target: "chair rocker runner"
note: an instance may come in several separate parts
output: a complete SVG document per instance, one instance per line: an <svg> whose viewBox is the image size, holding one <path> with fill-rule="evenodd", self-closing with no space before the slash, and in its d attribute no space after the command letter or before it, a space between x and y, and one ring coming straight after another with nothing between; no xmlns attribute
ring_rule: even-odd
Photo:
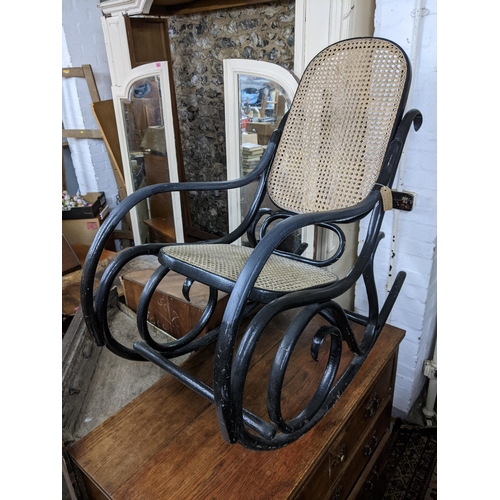
<svg viewBox="0 0 500 500"><path fill-rule="evenodd" d="M387 40L378 38L355 38L336 43L324 49L311 62L304 73L291 107L275 131L257 167L249 174L236 180L202 183L191 182L152 185L141 189L126 197L106 220L96 237L85 262L81 288L81 302L85 321L96 343L129 360L154 362L214 405L221 432L225 440L255 450L278 449L293 442L310 430L333 406L360 368L387 319L405 278L405 272L399 272L383 306L379 308L373 268L375 250L383 235L380 230L385 210L382 193L392 186L407 135L413 123L416 131L422 124L422 114L414 109L404 113L411 78L408 58L399 46ZM177 191L203 191L236 189L256 181L258 185L253 203L239 227L228 235L212 241L189 244L144 244L123 250L106 269L95 293L93 287L99 256L116 225L135 205L154 194ZM210 292L208 302L198 324L179 339L169 342L156 341L148 329L147 312L154 291L171 270L186 277L183 292L188 301L190 286L196 281L208 285ZM107 318L108 298L113 282L125 264L141 255L157 255L160 264L144 287L137 310L137 324L140 338L131 348L124 345L111 333ZM289 324L280 340L270 369L266 400L267 415L259 415L244 406L244 391L256 346L270 323L281 314L289 314ZM318 317L323 323L310 334L310 356L312 364L321 358L324 366L307 403L289 416L290 406L283 400L293 352L301 337ZM285 249L281 243L296 231L312 225L332 231L338 240L337 251L329 258L320 262ZM340 279L329 269L344 253L345 237L342 226L365 218L369 220L367 231L355 262L348 274ZM215 342L213 386L205 383L172 362L173 358L205 347ZM366 289L368 312L365 316L344 309L334 300L362 279ZM202 334L215 308L218 290L230 294L220 326ZM340 373L343 342L352 353L350 364ZM363 325L364 333L361 339L356 338L351 327L352 322ZM267 194L277 209L260 207ZM232 244L246 233L250 246Z"/></svg>

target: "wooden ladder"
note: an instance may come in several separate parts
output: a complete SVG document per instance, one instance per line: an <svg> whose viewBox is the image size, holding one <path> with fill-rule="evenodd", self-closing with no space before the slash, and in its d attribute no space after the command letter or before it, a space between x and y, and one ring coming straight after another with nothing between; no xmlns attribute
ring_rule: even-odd
<svg viewBox="0 0 500 500"><path fill-rule="evenodd" d="M62 129L62 138L91 139L103 139L106 147L117 186L120 200L123 200L127 195L126 185L124 180L123 167L120 152L115 113L112 100L107 100L101 101L91 65L87 64L78 67L62 68L62 77L66 78L79 77L85 78L92 101L92 111L98 125L99 129ZM133 235L131 229L130 215L128 213L122 222L122 230L117 230L113 233L116 239L127 240L133 241ZM65 189L66 182L65 178L64 157L63 152L63 189ZM123 247L128 246L131 243L123 241ZM67 143L63 142L63 148Z"/></svg>

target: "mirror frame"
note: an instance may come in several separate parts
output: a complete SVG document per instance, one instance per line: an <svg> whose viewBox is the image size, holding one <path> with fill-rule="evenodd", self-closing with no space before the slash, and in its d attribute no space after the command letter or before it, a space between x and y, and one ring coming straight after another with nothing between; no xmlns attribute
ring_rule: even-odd
<svg viewBox="0 0 500 500"><path fill-rule="evenodd" d="M290 71L274 63L245 59L230 58L223 61L224 77L225 132L226 136L227 179L232 180L241 177L240 168L240 115L239 76L244 75L270 79L280 85L292 101L298 86L299 79ZM240 188L228 191L229 232L234 230L241 222ZM307 227L302 230L302 240L309 244L303 255L312 259L314 252L315 231L313 227Z"/></svg>
<svg viewBox="0 0 500 500"><path fill-rule="evenodd" d="M161 102L164 124L169 176L170 182L175 183L179 182L174 127L168 66L166 60L142 65L132 69L124 79L121 86L112 86L113 100L117 121L117 125L127 194L131 194L134 190L131 172L125 121L121 101L128 98L132 85L138 80L150 77L159 77L161 88ZM174 217L174 225L177 242L184 242L184 231L182 217L181 201L179 192L171 192ZM141 233L140 226L136 207L130 211L133 236L135 245L144 243Z"/></svg>

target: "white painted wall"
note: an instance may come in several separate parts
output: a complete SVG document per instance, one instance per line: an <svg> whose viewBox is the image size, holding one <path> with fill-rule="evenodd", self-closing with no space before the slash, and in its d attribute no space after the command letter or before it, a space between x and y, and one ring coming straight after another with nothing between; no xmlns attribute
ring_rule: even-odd
<svg viewBox="0 0 500 500"><path fill-rule="evenodd" d="M101 22L102 13L95 0L62 0L62 67L79 67L85 64L91 64L101 100L111 99L111 83ZM82 194L91 191L104 191L110 208L115 207L118 190L103 139L68 139L75 171ZM62 118L65 129L98 129L92 112L90 96L85 78L62 78Z"/></svg>
<svg viewBox="0 0 500 500"><path fill-rule="evenodd" d="M377 283L381 299L386 298L389 267L393 263L394 274L401 270L407 271L407 277L395 306L387 322L406 330L406 336L400 347L394 402L394 415L403 417L407 415L427 380L423 375L423 362L432 356L437 314L436 279L437 229L436 217L437 207L437 172L436 75L437 71L436 52L436 23L437 13L436 0L377 0L375 14L375 36L387 38L399 44L410 57L415 56L413 63L413 86L408 106L420 109L424 118L423 125L417 133L412 129L407 141L400 171L401 176L399 189L416 193L416 203L412 212L400 212L395 217L395 211L387 212L383 227L386 237L380 245L375 262ZM356 289L355 309L362 312L366 312L366 299L361 286ZM421 16L418 37L414 38L415 10L420 8L425 15ZM396 247L390 248L393 235L396 239ZM391 260L392 250L395 257Z"/></svg>

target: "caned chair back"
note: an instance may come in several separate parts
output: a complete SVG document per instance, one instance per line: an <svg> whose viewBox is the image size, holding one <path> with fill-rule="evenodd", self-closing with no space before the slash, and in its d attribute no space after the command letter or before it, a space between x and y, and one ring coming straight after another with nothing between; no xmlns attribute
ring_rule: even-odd
<svg viewBox="0 0 500 500"><path fill-rule="evenodd" d="M268 192L274 203L283 209L299 213L329 210L349 207L359 202L369 194L377 180L382 166L385 153L396 123L402 112L402 102L409 79L409 68L406 55L398 46L389 41L375 38L361 38L343 41L326 48L311 61L303 75L295 96L268 180Z"/></svg>

